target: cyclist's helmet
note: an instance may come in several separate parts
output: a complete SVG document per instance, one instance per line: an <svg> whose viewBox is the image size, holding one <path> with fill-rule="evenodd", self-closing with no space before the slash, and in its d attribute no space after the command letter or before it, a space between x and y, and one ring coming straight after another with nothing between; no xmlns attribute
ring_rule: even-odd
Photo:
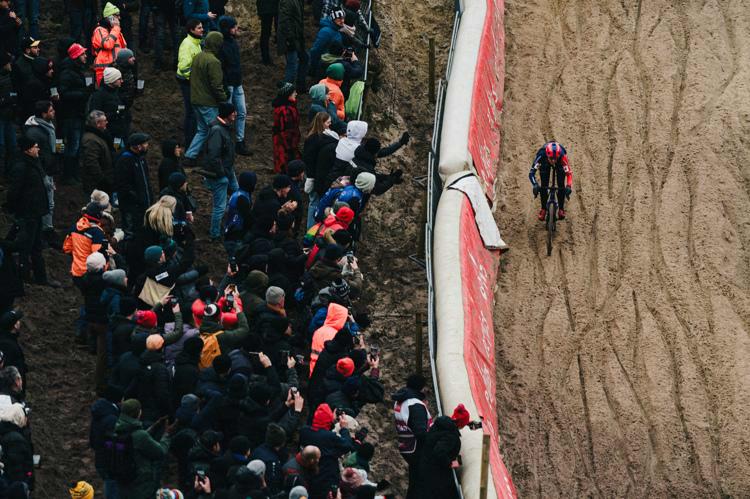
<svg viewBox="0 0 750 499"><path fill-rule="evenodd" d="M558 143L553 141L546 144L545 149L546 156L549 161L553 163L558 161L562 154L562 146Z"/></svg>

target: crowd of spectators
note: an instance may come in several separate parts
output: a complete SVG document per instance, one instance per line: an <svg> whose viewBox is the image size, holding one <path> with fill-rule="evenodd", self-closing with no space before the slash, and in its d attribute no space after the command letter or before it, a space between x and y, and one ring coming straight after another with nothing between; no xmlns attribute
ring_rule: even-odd
<svg viewBox="0 0 750 499"><path fill-rule="evenodd" d="M365 405L385 403L385 388L380 379L380 348L366 337L371 322L363 295L364 277L357 259L363 216L373 199L403 182L401 170L385 171L376 163L410 143L408 132L384 148L358 117L365 73L356 52L381 40L377 23L363 14L358 0L313 0L310 23L319 28L311 47L305 44L305 10L302 0L257 0L262 64L275 65L269 43L273 30L285 70L272 103L272 143L248 146L239 21L225 12L225 0L107 2L100 8L88 0L66 2L71 36L59 39L51 58L39 38L39 0L0 1L0 170L8 189L3 209L14 219L10 232L0 243L0 437L3 468L0 497L27 497L34 486L34 455L25 400L26 363L18 341L23 313L13 305L29 282L58 288L62 285L47 272L42 250L49 246L70 255L69 274L82 299L73 339L95 357L89 441L105 498L352 498L393 497L388 481L369 469L376 449L358 418ZM460 448L459 430L470 418L461 405L451 417L430 417L423 376L415 373L392 398L399 449L409 467L409 498L455 497L452 474ZM137 66L150 59L156 71L173 70L183 99L182 137L163 137L158 172L147 158L153 138L133 127L134 104L143 94ZM54 226L56 182L79 187L82 209L64 228ZM236 163L238 155L258 154L272 150L274 175L261 175ZM227 256L221 269L209 268L195 242L202 236ZM70 484L71 498L93 498L93 487L85 479ZM198 204L194 189L207 189L211 206ZM296 96L309 92L311 104L301 113ZM208 234L196 234L196 219L206 220Z"/></svg>

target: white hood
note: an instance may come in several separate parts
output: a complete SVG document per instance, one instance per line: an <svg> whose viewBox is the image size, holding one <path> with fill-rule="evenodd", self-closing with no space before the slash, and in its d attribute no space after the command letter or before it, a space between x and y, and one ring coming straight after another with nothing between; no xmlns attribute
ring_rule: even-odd
<svg viewBox="0 0 750 499"><path fill-rule="evenodd" d="M336 158L348 162L354 158L354 153L357 147L360 145L368 130L368 126L367 122L354 120L348 123L347 130L347 136L341 139L338 144L336 150Z"/></svg>

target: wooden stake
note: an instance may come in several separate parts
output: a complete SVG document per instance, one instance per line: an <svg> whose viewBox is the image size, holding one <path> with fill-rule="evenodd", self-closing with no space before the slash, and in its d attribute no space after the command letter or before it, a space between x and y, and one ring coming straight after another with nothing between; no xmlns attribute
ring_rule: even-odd
<svg viewBox="0 0 750 499"><path fill-rule="evenodd" d="M489 460L490 438L488 434L483 434L482 447L481 472L480 479L480 491L479 495L480 499L486 499L488 494L488 476Z"/></svg>
<svg viewBox="0 0 750 499"><path fill-rule="evenodd" d="M435 86L435 42L434 38L429 38L428 73L429 71L429 88L428 92L429 102L432 104L436 103Z"/></svg>

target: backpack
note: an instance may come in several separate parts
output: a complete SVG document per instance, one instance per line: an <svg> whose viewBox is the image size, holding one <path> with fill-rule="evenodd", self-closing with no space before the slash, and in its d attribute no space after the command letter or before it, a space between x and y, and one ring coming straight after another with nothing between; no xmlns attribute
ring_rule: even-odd
<svg viewBox="0 0 750 499"><path fill-rule="evenodd" d="M218 332L205 334L201 332L200 336L203 341L203 350L202 348L199 364L199 369L204 369L212 366L213 359L222 354L220 345L217 337L225 332L223 331L216 331Z"/></svg>
<svg viewBox="0 0 750 499"><path fill-rule="evenodd" d="M133 446L132 433L125 435L118 435L114 433L110 433L105 435L102 447L103 463L104 468L110 477L120 483L126 484L131 482L135 479L136 471L135 452Z"/></svg>
<svg viewBox="0 0 750 499"><path fill-rule="evenodd" d="M361 107L365 88L365 81L356 81L350 86L349 97L345 103L345 114L348 119L358 119L358 113Z"/></svg>

